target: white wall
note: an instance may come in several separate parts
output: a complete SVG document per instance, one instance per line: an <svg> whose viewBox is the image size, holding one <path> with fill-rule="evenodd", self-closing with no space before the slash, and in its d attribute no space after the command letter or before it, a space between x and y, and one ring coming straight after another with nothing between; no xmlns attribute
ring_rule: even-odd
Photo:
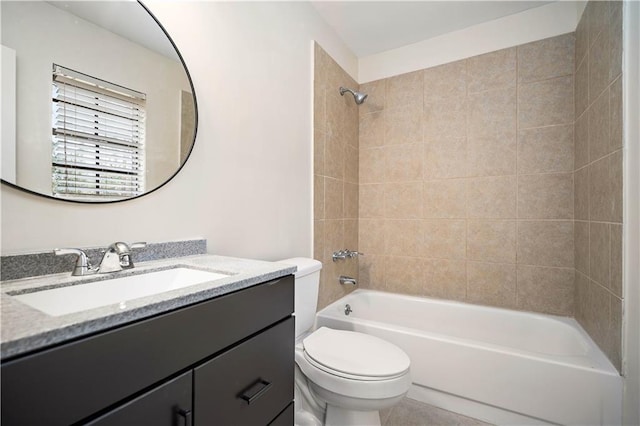
<svg viewBox="0 0 640 426"><path fill-rule="evenodd" d="M358 81L364 83L430 67L498 50L575 31L576 27L585 5L584 2L560 1L473 26L399 48L360 58Z"/></svg>
<svg viewBox="0 0 640 426"><path fill-rule="evenodd" d="M4 1L3 5L2 42L16 51L18 72L17 85L17 184L44 194L51 194L51 97L52 63L57 64L146 94L146 180L147 188L155 188L173 174L180 164L179 148L180 130L180 99L182 90L191 92L188 80L181 64L44 2Z"/></svg>
<svg viewBox="0 0 640 426"><path fill-rule="evenodd" d="M7 181L12 183L16 183L16 55L14 50L2 45L1 47L1 59L0 61L1 71L0 75L2 88L1 93L0 115L1 139L2 143L1 150L0 176Z"/></svg>
<svg viewBox="0 0 640 426"><path fill-rule="evenodd" d="M208 251L215 253L273 260L296 255L310 256L312 231L311 189L312 127L312 39L316 40L352 75L357 75L357 61L308 3L179 2L145 2L172 36L187 64L194 82L199 110L198 135L192 155L181 173L163 188L139 199L108 205L73 204L31 196L3 185L1 194L2 224L2 255L49 249L56 247L105 245L115 240L136 241L163 241L197 237L208 238Z"/></svg>

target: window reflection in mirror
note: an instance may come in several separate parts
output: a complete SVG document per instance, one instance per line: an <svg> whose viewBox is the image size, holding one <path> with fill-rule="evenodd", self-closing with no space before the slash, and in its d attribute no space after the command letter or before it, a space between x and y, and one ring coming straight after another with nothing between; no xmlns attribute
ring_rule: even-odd
<svg viewBox="0 0 640 426"><path fill-rule="evenodd" d="M52 178L53 196L62 198L80 200L108 199L138 196L145 190L145 122L146 94L54 64L52 82Z"/></svg>
<svg viewBox="0 0 640 426"><path fill-rule="evenodd" d="M144 186L147 192L163 184L175 174L190 153L195 133L196 109L191 83L178 54L162 29L139 3L127 1L75 1L55 2L2 0L0 4L2 22L1 29L3 75L2 88L3 115L2 120L3 180L43 195L54 196L52 183L54 148L52 140L52 65L57 64L118 86L128 88L146 94L144 132L145 137ZM5 117L6 104L11 105L11 85L15 88L14 126L10 114ZM108 201L130 197L126 194L97 199L89 194L81 199L89 201ZM15 78L10 82L11 72L5 73L5 67L11 67L11 55L15 56ZM15 128L14 143L9 132L5 136L5 128ZM11 164L5 166L9 159L15 163L15 175L11 176Z"/></svg>

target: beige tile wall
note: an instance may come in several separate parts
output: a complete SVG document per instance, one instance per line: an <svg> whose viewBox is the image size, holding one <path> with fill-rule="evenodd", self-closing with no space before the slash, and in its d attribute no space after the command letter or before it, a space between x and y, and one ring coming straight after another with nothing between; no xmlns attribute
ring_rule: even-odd
<svg viewBox="0 0 640 426"><path fill-rule="evenodd" d="M576 30L575 133L575 177L574 182L576 297L576 310L574 315L619 370L621 363L622 269L622 81L621 73L622 25L622 2L599 2L589 1Z"/></svg>
<svg viewBox="0 0 640 426"><path fill-rule="evenodd" d="M437 297L490 305L570 316L574 314L574 54L575 34L567 34L436 67L364 84L359 88L370 96L359 110L359 247L366 255L359 260L361 286L393 292ZM601 173L610 172L602 166Z"/></svg>
<svg viewBox="0 0 640 426"><path fill-rule="evenodd" d="M318 304L319 309L354 289L340 285L338 279L341 274L357 278L358 272L356 259L336 262L332 262L331 255L334 251L346 248L358 251L358 184L359 180L358 127L358 110L352 96L348 94L343 97L339 94L339 87L342 86L357 90L357 83L316 43L314 53L314 228L314 258L323 263Z"/></svg>
<svg viewBox="0 0 640 426"><path fill-rule="evenodd" d="M362 85L360 89L370 96L358 109L350 98L339 97L338 86L356 84L317 44L315 49L314 162L314 256L323 262L319 308L348 292L337 283L339 274L359 275L360 286L400 293L413 294L576 317L619 370L621 359L622 287L622 10L620 2L589 2L575 34L568 34ZM358 262L331 263L330 253L345 246L367 253Z"/></svg>

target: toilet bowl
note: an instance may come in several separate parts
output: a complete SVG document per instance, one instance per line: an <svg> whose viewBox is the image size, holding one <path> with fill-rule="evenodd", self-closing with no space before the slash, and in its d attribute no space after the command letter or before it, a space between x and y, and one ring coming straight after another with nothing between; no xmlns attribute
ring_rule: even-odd
<svg viewBox="0 0 640 426"><path fill-rule="evenodd" d="M307 379L313 395L326 404L325 424L332 425L365 424L369 425L379 423L378 411L392 406L399 402L406 393L411 383L409 372L410 361L407 355L396 346L376 337L356 332L330 329L324 326L308 336L296 345L295 356L297 365Z"/></svg>
<svg viewBox="0 0 640 426"><path fill-rule="evenodd" d="M317 301L321 263L312 259L292 258L280 262L297 265L295 289L296 343L295 349L296 377L295 423L300 426L335 425L380 425L378 410L393 406L403 398L411 385L409 357L398 347L377 337L352 331L336 330L325 327L312 331Z"/></svg>

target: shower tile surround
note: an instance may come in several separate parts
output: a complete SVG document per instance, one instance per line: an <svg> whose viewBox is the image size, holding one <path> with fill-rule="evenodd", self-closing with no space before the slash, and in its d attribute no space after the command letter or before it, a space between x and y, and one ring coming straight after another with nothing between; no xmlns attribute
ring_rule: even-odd
<svg viewBox="0 0 640 426"><path fill-rule="evenodd" d="M358 250L358 239L359 157L358 150L358 108L350 94L340 95L339 86L357 90L359 85L316 43L314 53L314 248L314 258L324 263L321 274L318 304L318 310L355 289L352 286L339 285L339 276L343 274L358 279L358 263L356 259L349 259L332 262L332 252L342 249Z"/></svg>
<svg viewBox="0 0 640 426"><path fill-rule="evenodd" d="M427 69L364 84L359 88L370 96L360 109L360 138L359 249L368 255L359 260L361 285L374 289L568 316L574 315L574 96L574 33L560 36L494 52Z"/></svg>
<svg viewBox="0 0 640 426"><path fill-rule="evenodd" d="M358 194L342 192L342 204L358 202L357 219L348 218L357 228L357 248L367 255L358 259L360 287L566 316L574 316L620 370L622 298L622 172L621 3L590 1L575 32L361 85L358 89L370 96L359 108L358 162L349 167L359 167ZM331 91L349 78L316 44L315 149L315 257L332 268L333 278L324 277L319 306L324 306L341 296L327 240L344 240L344 229L336 221L329 230L325 204L327 199L325 135L329 132L325 99L318 99L318 87L340 74L342 79L329 85ZM321 70L318 65L331 63L331 70Z"/></svg>
<svg viewBox="0 0 640 426"><path fill-rule="evenodd" d="M622 56L622 2L599 2L589 1L576 30L575 145L574 209L575 213L575 282L576 294L575 317L620 371L621 365L622 281Z"/></svg>

